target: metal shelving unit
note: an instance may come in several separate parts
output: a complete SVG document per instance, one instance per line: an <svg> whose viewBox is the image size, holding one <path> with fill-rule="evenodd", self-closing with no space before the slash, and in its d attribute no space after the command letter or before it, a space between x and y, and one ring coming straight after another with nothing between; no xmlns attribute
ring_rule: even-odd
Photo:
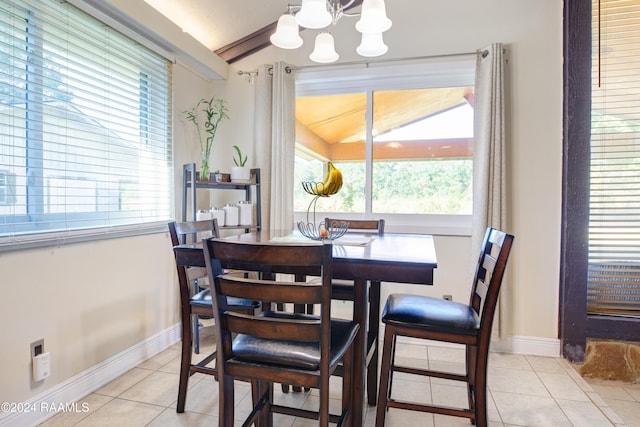
<svg viewBox="0 0 640 427"><path fill-rule="evenodd" d="M249 226L244 225L232 226L222 226L221 229L243 229L248 232L253 229L258 231L261 227L261 208L260 185L260 168L255 168L250 170L251 176L249 183L201 181L196 179L196 167L195 163L188 163L183 166L183 184L182 207L182 220L187 221L188 208L187 197L191 194L190 202L191 220L195 220L197 209L197 189L218 190L245 190L245 200L250 201L255 205L255 210L253 218L253 225Z"/></svg>

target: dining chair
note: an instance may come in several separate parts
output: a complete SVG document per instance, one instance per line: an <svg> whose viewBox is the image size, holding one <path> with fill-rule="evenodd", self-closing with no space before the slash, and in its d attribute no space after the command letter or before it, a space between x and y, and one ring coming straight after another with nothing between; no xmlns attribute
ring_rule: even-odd
<svg viewBox="0 0 640 427"><path fill-rule="evenodd" d="M367 335L367 376L366 380L367 394L367 399L370 405L376 405L378 378L378 343L380 316L380 298L381 286L380 282L371 282L369 288L369 305ZM348 232L384 235L385 219L357 220L349 219L325 218L325 227L329 228L332 223L337 223L348 222ZM332 297L335 300L348 301L354 301L354 285L352 281L334 279L332 282Z"/></svg>
<svg viewBox="0 0 640 427"><path fill-rule="evenodd" d="M171 222L168 226L173 247L179 244L194 243L199 242L203 237L210 236L219 236L219 229L217 220L212 219L208 220L179 222ZM191 267L177 266L178 270L184 269L186 276L190 296L199 295L203 295L208 298L209 293L200 294L200 292L209 287L206 268L193 266ZM192 313L191 317L193 338L193 347L196 354L200 354L199 323L201 314L196 313ZM210 314L202 314L202 316L209 318Z"/></svg>
<svg viewBox="0 0 640 427"><path fill-rule="evenodd" d="M182 328L181 362L177 404L177 413L184 412L189 377L197 372L217 376L217 368L208 366L216 361L216 351L211 352L197 363L192 363L192 351L199 354L199 316L205 316L213 319L213 308L211 298L211 293L209 288L202 289L202 282L199 286L194 281L208 280L206 268L180 265L176 263L178 278ZM216 219L210 219L200 221L172 222L168 224L172 245L175 246L189 242L193 243L199 242L198 238L209 236L219 236L219 231ZM258 302L237 299L230 302L233 309L240 311L252 311L258 307Z"/></svg>
<svg viewBox="0 0 640 427"><path fill-rule="evenodd" d="M476 426L487 427L487 366L492 327L498 297L514 236L489 227L486 232L476 269L468 304L424 296L404 294L391 294L386 301L382 316L385 329L376 420L376 427L384 426L387 408L398 408L468 418ZM396 365L395 358L396 341L399 336L461 344L465 346L465 374ZM468 408L458 408L404 401L392 398L392 384L394 372L465 382L467 386Z"/></svg>
<svg viewBox="0 0 640 427"><path fill-rule="evenodd" d="M359 325L351 320L331 319L331 280L333 269L332 246L330 242L314 244L277 244L209 239L203 241L213 300L216 330L218 339L219 423L225 426L234 425L234 379L251 380L254 408L243 425L249 425L254 422L261 426L272 426L274 413L313 419L317 419L322 427L332 422L342 425L350 425L351 398L355 390L352 377L353 355L352 345ZM288 407L273 403L273 386L275 382L319 389L319 411ZM342 383L342 406L340 414L329 414L329 379L341 360L344 367ZM229 310L230 297L261 300L268 308L257 314L241 314ZM313 304L319 307L319 316L270 310L270 305L279 303L304 305ZM255 274L223 274L223 269L238 269ZM299 282L295 277L313 277Z"/></svg>

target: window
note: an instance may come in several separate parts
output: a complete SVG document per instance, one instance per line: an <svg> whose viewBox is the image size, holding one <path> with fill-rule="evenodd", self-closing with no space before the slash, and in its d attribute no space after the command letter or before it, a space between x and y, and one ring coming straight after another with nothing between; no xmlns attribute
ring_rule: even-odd
<svg viewBox="0 0 640 427"><path fill-rule="evenodd" d="M63 232L65 237L118 232L123 227L142 229L170 218L172 186L171 129L171 62L66 2L15 0L0 2L0 197L0 247L28 241L55 239Z"/></svg>
<svg viewBox="0 0 640 427"><path fill-rule="evenodd" d="M640 24L637 20L640 15L640 3L605 0L595 0L593 4L593 35L590 180L589 229L588 313L640 316L640 101L640 80L637 72L640 65Z"/></svg>
<svg viewBox="0 0 640 427"><path fill-rule="evenodd" d="M312 197L304 192L301 182L322 180L325 162L332 161L343 173L343 187L336 195L318 200L317 212L385 217L389 224L406 222L409 214L424 224L424 216L471 217L472 186L474 62L473 58L409 66L382 67L378 69L307 73L297 72L296 126L296 154L294 204L295 212L306 212Z"/></svg>

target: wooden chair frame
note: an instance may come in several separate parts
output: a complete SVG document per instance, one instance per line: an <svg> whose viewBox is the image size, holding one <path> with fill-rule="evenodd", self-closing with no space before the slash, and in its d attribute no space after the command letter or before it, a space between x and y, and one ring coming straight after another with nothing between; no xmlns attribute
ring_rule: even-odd
<svg viewBox="0 0 640 427"><path fill-rule="evenodd" d="M394 313L402 313L401 302L390 308L390 302L397 297L390 295L383 313L385 331L377 412L376 417L376 427L384 426L387 408L397 408L469 418L473 424L482 427L487 427L487 366L493 321L499 293L514 237L489 227L486 232L483 246L478 261L468 306L464 310L474 315L470 318L477 319L472 327L464 328L454 324L448 325L416 321L412 323L394 317ZM404 367L394 364L396 341L398 336L402 336L461 344L466 348L466 371L463 375L426 369ZM468 408L462 408L414 403L390 398L394 371L404 373L467 382ZM433 299L428 297L419 297L426 308L431 302L443 308L447 305L461 307L458 303Z"/></svg>
<svg viewBox="0 0 640 427"><path fill-rule="evenodd" d="M192 289L190 285L190 269L203 270L194 274L199 277L207 277L206 269L202 267L190 267L176 264L178 277L181 317L181 330L182 334L180 371L177 404L177 413L184 413L189 377L197 372L217 377L218 372L215 366L209 366L216 360L216 352L214 351L208 354L197 363L192 363L192 349L197 355L199 352L199 316L205 316L213 318L213 305L208 303L207 298L199 298L205 292L200 289ZM170 222L168 226L173 246L184 244L188 241L195 242L206 233L212 236L219 236L219 230L216 218L207 220L179 222ZM233 309L240 311L253 311L257 305L246 307L237 306Z"/></svg>
<svg viewBox="0 0 640 427"><path fill-rule="evenodd" d="M261 426L273 426L273 412L319 420L319 426L326 426L330 421L349 426L351 413L353 351L352 346L358 327L354 322L346 321L352 334L342 349L344 353L338 356L344 367L341 415L329 414L329 378L336 368L338 360L330 361L332 346L332 329L336 327L331 318L332 245L328 243L315 245L288 245L209 239L203 241L206 263L211 283L218 343L219 397L219 423L225 425L234 425L234 379L251 380L254 408L243 425L256 422ZM286 354L287 345L319 344L317 368L304 368L292 366L280 360L270 363L243 359L243 355L238 353L239 340L247 338L270 342L269 348L276 348ZM255 299L271 304L320 305L320 317L269 311L260 315L244 315L228 311L227 297ZM273 404L273 382L320 389L320 404L317 412ZM318 278L309 282L271 280L280 273L301 277L313 276ZM222 274L223 269L243 270L249 274Z"/></svg>

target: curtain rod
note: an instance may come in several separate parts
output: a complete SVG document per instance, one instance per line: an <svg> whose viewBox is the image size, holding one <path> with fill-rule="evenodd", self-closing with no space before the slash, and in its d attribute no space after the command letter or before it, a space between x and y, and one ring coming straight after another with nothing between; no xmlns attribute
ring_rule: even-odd
<svg viewBox="0 0 640 427"><path fill-rule="evenodd" d="M469 52L433 55L409 57L371 60L364 60L338 63L296 66L288 66L285 68L288 72L308 69L332 67L358 65L365 65L367 66L381 63L398 62L431 59L452 57L461 56L467 56L481 54L485 57L489 52L485 50L476 50L478 51ZM258 73L257 71L244 71L240 70L237 75L244 75L246 74L252 76Z"/></svg>
<svg viewBox="0 0 640 427"><path fill-rule="evenodd" d="M299 66L292 66L292 70L299 70L329 67L356 65L364 65L368 66L383 63L396 62L400 62L418 60L431 59L451 57L476 55L480 53L484 53L484 51L476 50L478 51L469 52L433 55L409 57L384 59L368 60L364 60L347 62L328 64L319 64Z"/></svg>

